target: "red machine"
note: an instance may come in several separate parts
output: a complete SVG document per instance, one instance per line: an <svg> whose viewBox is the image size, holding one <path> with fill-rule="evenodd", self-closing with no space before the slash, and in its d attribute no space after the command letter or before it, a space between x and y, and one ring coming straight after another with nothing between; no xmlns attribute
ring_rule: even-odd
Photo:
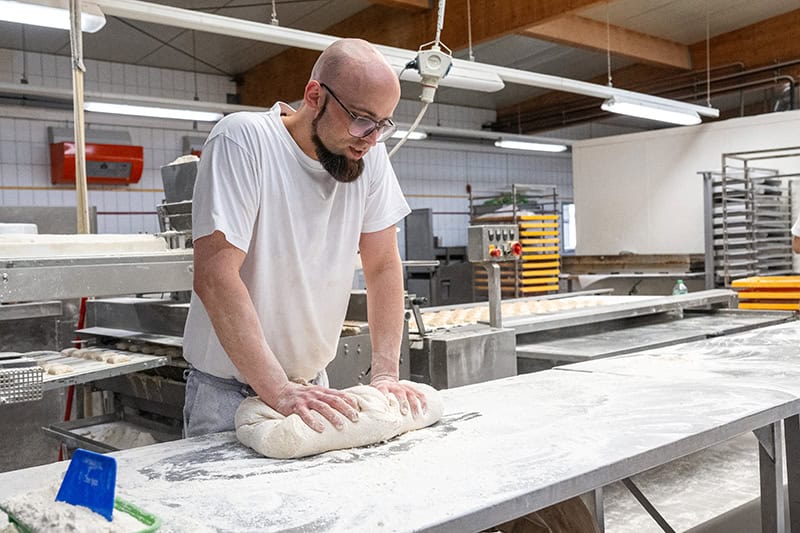
<svg viewBox="0 0 800 533"><path fill-rule="evenodd" d="M143 146L108 144L87 143L85 148L86 154L87 183L123 185L140 182L143 168ZM73 142L59 142L50 145L51 175L51 181L55 184L75 182L75 146Z"/></svg>

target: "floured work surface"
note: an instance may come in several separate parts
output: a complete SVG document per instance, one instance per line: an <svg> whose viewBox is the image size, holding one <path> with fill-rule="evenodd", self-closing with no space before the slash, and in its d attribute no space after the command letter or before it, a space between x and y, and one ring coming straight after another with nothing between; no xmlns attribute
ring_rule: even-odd
<svg viewBox="0 0 800 533"><path fill-rule="evenodd" d="M770 389L800 396L800 321L792 322L761 328L732 335L714 338L682 345L665 347L603 360L585 362L559 367L563 371L600 372L623 376L654 376L671 380L695 380L705 383L721 383L740 386Z"/></svg>
<svg viewBox="0 0 800 533"><path fill-rule="evenodd" d="M797 396L785 392L730 384L685 382L648 377L552 370L442 391L446 412L439 423L381 444L294 460L266 459L240 445L232 432L183 440L114 453L119 462L118 494L164 519L164 531L285 531L477 531L664 463L797 413ZM0 499L56 480L67 465L57 464L0 474Z"/></svg>

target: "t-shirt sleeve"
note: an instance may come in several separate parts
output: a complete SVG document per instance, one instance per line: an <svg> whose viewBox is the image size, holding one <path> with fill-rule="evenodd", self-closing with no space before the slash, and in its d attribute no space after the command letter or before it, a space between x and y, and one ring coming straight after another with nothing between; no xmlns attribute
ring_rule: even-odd
<svg viewBox="0 0 800 533"><path fill-rule="evenodd" d="M389 161L385 146L381 143L373 149L376 153L373 159L375 166L374 172L370 173L370 182L362 228L362 233L369 233L379 231L396 224L411 212L410 208L406 202L394 171Z"/></svg>
<svg viewBox="0 0 800 533"><path fill-rule="evenodd" d="M793 236L800 237L800 217L798 217L791 229L791 232Z"/></svg>
<svg viewBox="0 0 800 533"><path fill-rule="evenodd" d="M248 250L258 212L260 184L253 155L224 132L211 137L203 147L194 189L192 216L193 239L209 235L216 231L222 232L229 243L245 252Z"/></svg>

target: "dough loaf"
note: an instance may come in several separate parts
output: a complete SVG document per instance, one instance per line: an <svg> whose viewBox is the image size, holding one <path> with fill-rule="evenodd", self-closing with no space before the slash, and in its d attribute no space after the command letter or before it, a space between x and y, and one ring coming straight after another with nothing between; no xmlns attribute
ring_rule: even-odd
<svg viewBox="0 0 800 533"><path fill-rule="evenodd" d="M70 365L58 364L52 364L50 365L45 365L44 369L48 374L53 375L57 375L66 374L74 372L74 368Z"/></svg>
<svg viewBox="0 0 800 533"><path fill-rule="evenodd" d="M235 416L236 437L245 445L268 457L283 459L304 457L334 450L363 446L387 440L406 432L428 426L438 421L442 417L443 405L439 392L428 385L403 381L426 395L427 411L415 418L409 413L403 416L400 411L399 401L392 395L385 395L374 387L363 385L350 388L343 391L355 398L360 411L358 422L354 423L345 419L343 429L339 431L320 415L314 412L324 423L326 429L319 434L306 425L296 413L285 417L268 406L257 397L246 398L240 405Z"/></svg>

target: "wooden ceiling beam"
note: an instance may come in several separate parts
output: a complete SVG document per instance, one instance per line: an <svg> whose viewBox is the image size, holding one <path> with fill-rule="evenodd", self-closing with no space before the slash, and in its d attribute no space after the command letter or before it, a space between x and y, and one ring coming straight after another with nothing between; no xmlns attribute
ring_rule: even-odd
<svg viewBox="0 0 800 533"><path fill-rule="evenodd" d="M426 10L434 6L432 0L371 0L372 3L412 10Z"/></svg>
<svg viewBox="0 0 800 533"><path fill-rule="evenodd" d="M436 9L412 10L375 4L326 29L323 33L341 37L360 37L373 43L414 50L434 38L438 13ZM471 0L472 42L476 44L519 32L524 29L596 4L603 4L607 0L546 0L524 1ZM292 101L301 98L310 71L320 52L308 50L289 49L245 72L241 77L239 85L240 100L244 105L267 106L277 100ZM451 0L446 3L445 22L441 38L443 43L454 51L468 47L467 0Z"/></svg>
<svg viewBox="0 0 800 533"><path fill-rule="evenodd" d="M746 27L713 37L710 41L710 66L741 62L748 68L753 68L800 58L800 9L767 19ZM706 64L706 42L704 40L690 46L690 51L694 64L703 69Z"/></svg>
<svg viewBox="0 0 800 533"><path fill-rule="evenodd" d="M712 38L709 43L710 53L710 64L711 68L741 63L741 70L757 68L800 59L800 41L797 37L797 29L800 25L800 9L798 9ZM587 99L559 92L553 91L497 110L498 123L516 123L520 113L532 112L563 104L565 109ZM674 77L679 71L673 68L661 68L653 64L640 63L621 69L613 70L612 75L615 87L630 88L646 83ZM706 64L706 42L704 40L688 46L691 62L700 73L698 83L701 88L704 83L704 68ZM776 72L792 75L797 72L797 67L789 66ZM589 81L605 84L606 74ZM763 73L757 76L765 77Z"/></svg>
<svg viewBox="0 0 800 533"><path fill-rule="evenodd" d="M676 42L612 25L608 26L604 23L572 14L568 14L528 28L520 34L552 42L594 50L605 51L609 48L612 53L647 63L689 70L692 66L689 47Z"/></svg>

